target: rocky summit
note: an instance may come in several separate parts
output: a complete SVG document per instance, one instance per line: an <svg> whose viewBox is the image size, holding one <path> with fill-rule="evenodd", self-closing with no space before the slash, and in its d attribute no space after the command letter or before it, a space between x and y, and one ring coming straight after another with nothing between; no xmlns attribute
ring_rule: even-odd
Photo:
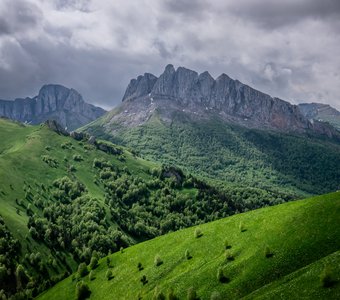
<svg viewBox="0 0 340 300"><path fill-rule="evenodd" d="M226 121L252 128L269 129L298 133L311 132L331 137L339 134L332 126L316 120L311 121L300 111L299 107L281 99L272 97L238 81L231 78L224 73L215 79L207 72L200 73L181 67L175 68L170 63L158 78L150 73L146 73L130 81L123 98L123 105L117 114L117 109L112 116L112 123L117 121L121 124L134 125L146 122L155 111L161 112L162 120L171 120L171 112L180 110L196 117L218 117Z"/></svg>
<svg viewBox="0 0 340 300"><path fill-rule="evenodd" d="M94 106L85 102L80 94L76 90L67 88L61 85L48 84L50 85L44 85L40 90L38 95L32 98L20 98L13 100L0 100L0 116L15 120L32 124L38 124L50 119L56 120L61 125L69 130L73 130L82 126L96 119L104 114L105 110L99 107Z"/></svg>

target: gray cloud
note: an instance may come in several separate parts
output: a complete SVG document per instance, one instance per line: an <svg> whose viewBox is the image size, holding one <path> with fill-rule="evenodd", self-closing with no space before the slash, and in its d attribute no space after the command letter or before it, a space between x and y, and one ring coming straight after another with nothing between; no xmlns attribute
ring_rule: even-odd
<svg viewBox="0 0 340 300"><path fill-rule="evenodd" d="M4 0L0 5L0 17L1 15L0 24L0 34L12 34L25 32L34 29L37 25L42 15L40 9L34 4L30 4L24 1L19 0L15 1Z"/></svg>
<svg viewBox="0 0 340 300"><path fill-rule="evenodd" d="M118 104L130 79L149 71L158 76L168 63L193 69L199 72L207 70L215 77L224 72L230 76L267 93L296 103L316 101L329 103L340 109L339 97L340 91L339 60L340 46L339 25L340 1L288 0L283 2L259 0L228 1L182 0L175 1L165 0L98 1L84 0L5 0L0 2L0 98L7 99L35 95L44 83L59 83L79 90L87 101L110 108Z"/></svg>
<svg viewBox="0 0 340 300"><path fill-rule="evenodd" d="M297 0L275 1L251 0L253 1L247 1L231 2L227 7L233 13L257 23L269 29L274 29L278 27L292 25L304 21L308 18L326 21L325 19L339 18L340 14L340 1L336 0L325 0L321 1L317 0Z"/></svg>

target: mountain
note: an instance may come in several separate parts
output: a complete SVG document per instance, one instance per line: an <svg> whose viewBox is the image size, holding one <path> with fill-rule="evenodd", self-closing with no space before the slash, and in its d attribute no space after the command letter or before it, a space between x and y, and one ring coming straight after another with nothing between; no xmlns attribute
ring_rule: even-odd
<svg viewBox="0 0 340 300"><path fill-rule="evenodd" d="M80 94L76 90L67 88L63 86L50 84L51 85L44 85L40 90L38 95L32 98L19 98L12 101L10 100L0 100L0 117L5 117L14 120L34 124L38 124L50 119L54 119L69 130L73 130L82 126L94 120L103 115L106 111L99 107L94 106L85 102Z"/></svg>
<svg viewBox="0 0 340 300"><path fill-rule="evenodd" d="M340 112L334 108L329 105L325 104L317 103L303 103L298 105L299 108L302 114L307 118L311 120L315 120L325 122L327 122L339 130L340 130Z"/></svg>
<svg viewBox="0 0 340 300"><path fill-rule="evenodd" d="M121 105L100 118L82 128L86 132L110 140L115 143L127 146L149 159L177 165L189 172L202 177L220 181L221 185L225 185L242 188L251 186L265 190L280 191L299 197L333 191L339 188L340 170L336 167L340 162L340 133L333 127L325 123L316 121L310 122L300 111L298 107L279 99L268 96L222 74L215 80L206 72L199 75L193 71L180 67L176 71L172 65L168 65L163 73L158 77L147 73L131 81L127 88Z"/></svg>
<svg viewBox="0 0 340 300"><path fill-rule="evenodd" d="M83 133L74 132L70 134L54 120L39 126L32 126L0 118L0 295L0 299L16 294L19 299L25 298L23 294L35 296L77 269L80 262L90 263L92 257L102 257L130 245L173 231L222 218L236 213L285 202L292 199L289 195L281 194L249 187L240 191L217 187L188 174L173 166L165 166L137 157L126 149ZM21 280L17 281L15 275L19 269Z"/></svg>
<svg viewBox="0 0 340 300"><path fill-rule="evenodd" d="M207 72L200 74L194 71L181 67L176 70L172 65L168 65L159 77L147 73L130 81L123 98L124 107L129 113L124 115L125 123L134 122L137 118L140 124L147 120L157 108L166 108L164 119L171 118L170 114L175 110L183 110L200 117L206 118L213 114L224 120L248 127L261 129L266 128L292 132L305 132L309 131L327 135L340 137L338 133L334 132L333 128L321 123L312 123L302 115L298 107L280 99L269 96L223 74L219 76L216 80ZM147 112L145 108L140 111L139 101L149 107Z"/></svg>
<svg viewBox="0 0 340 300"><path fill-rule="evenodd" d="M91 277L74 274L37 298L38 300L71 299L76 295L81 283L89 288L91 299L233 299L339 299L340 291L340 233L339 228L340 192L313 198L260 209L168 234L128 248L99 261L99 265L92 270ZM187 296L195 290L197 297Z"/></svg>

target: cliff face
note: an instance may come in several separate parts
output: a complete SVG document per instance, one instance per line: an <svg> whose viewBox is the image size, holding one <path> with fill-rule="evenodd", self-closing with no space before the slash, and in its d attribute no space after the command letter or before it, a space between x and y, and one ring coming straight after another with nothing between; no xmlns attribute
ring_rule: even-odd
<svg viewBox="0 0 340 300"><path fill-rule="evenodd" d="M168 114L170 110L177 109L205 117L212 114L218 115L218 117L247 127L275 129L283 131L300 132L313 131L317 133L332 136L334 129L327 125L309 121L301 112L297 106L283 100L269 96L223 74L215 79L207 72L200 74L194 71L181 67L176 70L172 65L168 65L159 77L147 73L131 81L123 98L124 110L133 112L133 118L139 119L144 107L150 103L150 107L144 108L142 120L147 120L151 112L155 109L164 110ZM149 113L144 112L148 109Z"/></svg>
<svg viewBox="0 0 340 300"><path fill-rule="evenodd" d="M76 90L67 88L60 85L44 85L40 90L38 95L34 98L16 99L14 101L4 100L0 100L0 116L19 121L34 124L38 124L47 120L48 119L53 119L69 130L73 130L86 124L96 119L106 113L103 109L92 105L85 102L80 94Z"/></svg>

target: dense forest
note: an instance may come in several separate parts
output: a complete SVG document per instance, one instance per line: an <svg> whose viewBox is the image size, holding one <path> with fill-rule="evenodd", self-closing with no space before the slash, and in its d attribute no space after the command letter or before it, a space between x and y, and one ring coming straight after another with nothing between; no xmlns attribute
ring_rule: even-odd
<svg viewBox="0 0 340 300"><path fill-rule="evenodd" d="M213 120L195 120L181 112L177 112L170 123L163 120L156 114L147 122L143 125L129 128L117 125L114 133L106 132L100 124L95 122L84 129L87 131L110 140L117 144L121 144L129 147L144 157L164 163L175 164L198 177L220 182L223 186L227 185L231 187L254 187L266 190L281 191L299 197L314 194L320 194L337 190L339 186L340 172L340 149L338 144L320 137L251 129L225 123L217 119Z"/></svg>

